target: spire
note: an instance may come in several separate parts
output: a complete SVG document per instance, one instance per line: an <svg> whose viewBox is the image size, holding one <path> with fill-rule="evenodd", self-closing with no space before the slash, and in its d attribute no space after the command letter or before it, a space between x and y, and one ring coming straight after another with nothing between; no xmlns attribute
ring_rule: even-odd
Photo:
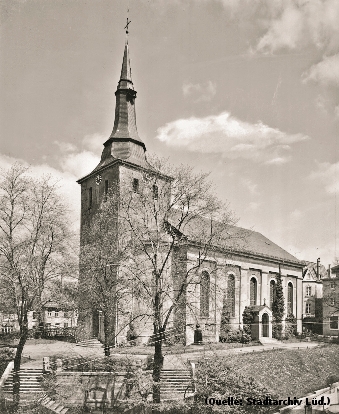
<svg viewBox="0 0 339 414"><path fill-rule="evenodd" d="M129 55L128 39L126 38L123 60L120 78L117 89L130 89L134 91L134 89L131 75L131 71Z"/></svg>
<svg viewBox="0 0 339 414"><path fill-rule="evenodd" d="M141 140L137 132L135 106L136 92L134 88L131 76L128 41L126 39L123 60L120 79L115 93L116 99L115 117L113 130L110 139L117 139L120 141L125 141L132 140L145 148L144 144Z"/></svg>
<svg viewBox="0 0 339 414"><path fill-rule="evenodd" d="M135 102L137 92L135 91L132 79L129 54L128 36L128 26L130 22L127 17L127 23L125 27L126 31L126 39L120 77L115 94L116 98L115 117L113 129L109 139L104 144L105 148L102 155L103 160L110 154L115 158L127 159L134 163L140 164L144 164L146 147L138 134L136 123Z"/></svg>

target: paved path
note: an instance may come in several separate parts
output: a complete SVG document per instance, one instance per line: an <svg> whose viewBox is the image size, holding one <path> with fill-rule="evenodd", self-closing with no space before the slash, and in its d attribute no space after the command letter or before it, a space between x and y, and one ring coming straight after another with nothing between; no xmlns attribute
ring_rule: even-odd
<svg viewBox="0 0 339 414"><path fill-rule="evenodd" d="M261 352L272 349L299 349L315 347L319 343L309 342L297 342L295 343L282 343L278 345L266 345L243 347L228 349L209 349L208 345L197 347L195 352L187 352L180 354L171 354L168 348L164 348L164 369L176 369L185 368L187 361L197 359L203 357L211 357L215 355L227 357L233 354L255 352ZM23 355L32 359L21 365L26 368L42 368L42 357L55 355L75 357L80 356L87 357L95 359L103 356L103 348L89 348L77 346L73 343L54 341L47 341L44 343L36 343L31 339L24 347ZM121 357L131 357L129 348L129 353L124 355L121 351L117 354L111 354ZM145 359L147 355L134 355L135 358Z"/></svg>

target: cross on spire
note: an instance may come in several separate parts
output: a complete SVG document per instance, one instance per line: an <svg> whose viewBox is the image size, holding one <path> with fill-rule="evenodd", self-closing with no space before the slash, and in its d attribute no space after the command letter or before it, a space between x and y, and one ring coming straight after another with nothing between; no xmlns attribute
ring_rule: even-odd
<svg viewBox="0 0 339 414"><path fill-rule="evenodd" d="M128 27L131 22L127 16L127 22L125 27L123 28L126 29L126 34L128 34L129 33L128 28Z"/></svg>

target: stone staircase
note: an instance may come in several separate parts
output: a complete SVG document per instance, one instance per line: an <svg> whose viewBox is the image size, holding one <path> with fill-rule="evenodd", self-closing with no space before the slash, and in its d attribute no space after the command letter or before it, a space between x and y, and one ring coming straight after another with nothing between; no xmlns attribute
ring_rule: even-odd
<svg viewBox="0 0 339 414"><path fill-rule="evenodd" d="M103 344L96 338L91 338L77 343L76 346L85 347L99 348L103 348Z"/></svg>
<svg viewBox="0 0 339 414"><path fill-rule="evenodd" d="M36 396L37 393L42 393L43 389L41 384L43 373L42 369L34 368L27 368L19 370L20 384L20 395L24 395L24 397ZM8 394L6 393L12 394L13 390L13 370L9 375L2 389L2 392Z"/></svg>
<svg viewBox="0 0 339 414"><path fill-rule="evenodd" d="M160 386L161 396L163 400L173 400L182 399L189 394L192 394L194 391L193 387L191 373L187 370L162 370L161 377L161 384Z"/></svg>
<svg viewBox="0 0 339 414"><path fill-rule="evenodd" d="M262 345L273 346L281 346L282 343L278 340L273 338L264 337L260 337L259 340Z"/></svg>
<svg viewBox="0 0 339 414"><path fill-rule="evenodd" d="M62 414L66 414L68 411L70 409L63 406L57 402L53 400L49 397L47 396L45 396L39 400L40 404L47 409L53 413Z"/></svg>

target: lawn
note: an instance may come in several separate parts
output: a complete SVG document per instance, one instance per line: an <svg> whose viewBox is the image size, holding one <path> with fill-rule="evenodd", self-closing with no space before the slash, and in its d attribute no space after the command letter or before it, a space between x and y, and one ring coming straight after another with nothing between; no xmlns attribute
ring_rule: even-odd
<svg viewBox="0 0 339 414"><path fill-rule="evenodd" d="M169 346L163 345L163 355L173 355L190 353L194 353L198 351L202 352L207 351L214 351L253 346L257 346L261 344L258 342L251 342L247 344L243 344L236 342L232 343L211 343L199 345L190 345L186 346L179 344ZM111 352L115 354L121 353L122 354L147 355L154 355L154 346L139 345L137 346L116 348Z"/></svg>
<svg viewBox="0 0 339 414"><path fill-rule="evenodd" d="M309 349L291 350L287 349L267 351L260 353L241 354L233 355L227 362L228 365L239 372L243 375L254 378L257 383L268 389L271 393L281 397L302 397L309 393L327 386L327 380L331 374L339 378L339 345L332 344Z"/></svg>

